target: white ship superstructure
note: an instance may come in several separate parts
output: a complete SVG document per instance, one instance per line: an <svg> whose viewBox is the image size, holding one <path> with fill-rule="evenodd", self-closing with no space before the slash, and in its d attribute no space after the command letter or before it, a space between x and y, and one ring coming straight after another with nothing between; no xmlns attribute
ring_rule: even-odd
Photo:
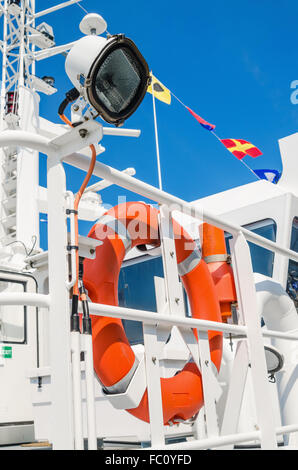
<svg viewBox="0 0 298 470"><path fill-rule="evenodd" d="M137 179L133 167L121 172L96 160L93 172L99 181L87 188L77 211L75 205L76 195L67 187L64 163L81 170L83 181L94 155L104 153L105 135L138 138L141 131L118 126L134 112L146 91L146 64L133 43L122 35L105 37L106 23L98 14L86 15L80 26L83 39L64 45L56 45L54 32L49 23L50 13L80 2L71 0L36 13L34 0L1 0L0 13L3 18L1 110L0 121L0 376L0 446L22 445L34 442L56 449L139 448L177 450L258 447L263 449L298 448L297 364L298 360L298 245L298 163L297 159L298 133L279 140L284 173L277 185L261 180L189 203ZM232 315L223 321L210 320L209 312L202 318L196 318L181 282L201 260L204 251L203 222L223 230L228 251L206 262L228 262L235 281L237 301L232 302ZM101 383L94 370L97 360L88 326L73 328L74 287L79 280L80 290L79 312L89 321L86 304L92 317L121 318L135 358L133 371L111 386ZM76 216L81 220L112 227L126 250L119 277L119 306L84 299L83 282L76 264L76 255L88 264L99 259L103 242L99 237L76 236ZM158 217L159 244L133 247L128 230L120 223L112 226L100 199L104 189L112 184L138 194L140 199L154 201ZM39 103L43 93L50 95L57 91L51 74L41 78L36 75L35 62L57 54L68 54L66 71L77 88L65 105L71 104L71 126L50 121L39 113ZM184 368L185 364L195 364L201 378L204 405L189 419L180 418L181 397L176 396L177 416L165 424L160 378L172 378ZM120 61L121 67L112 73L126 73L131 79L127 88L132 105L120 104L121 92L115 99L115 106L110 108L107 98L111 84L101 70L103 49L107 55L104 64ZM182 227L196 244L197 256L177 264L173 220ZM208 331L223 333L222 361L218 372L212 361ZM149 423L126 412L139 406L147 389ZM48 215L48 251L40 247L40 213ZM47 158L47 188L39 186L39 154ZM83 61L77 55L87 50L94 56ZM95 119L99 113L112 126ZM96 86L92 88L93 75L97 77ZM112 91L116 97L118 80Z"/></svg>

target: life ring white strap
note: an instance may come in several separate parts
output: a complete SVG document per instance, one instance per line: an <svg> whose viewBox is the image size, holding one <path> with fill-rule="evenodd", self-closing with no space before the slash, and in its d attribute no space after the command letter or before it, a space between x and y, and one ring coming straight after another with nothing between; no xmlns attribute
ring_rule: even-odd
<svg viewBox="0 0 298 470"><path fill-rule="evenodd" d="M181 277L182 277L189 273L198 265L201 260L201 256L200 252L196 249L193 250L193 251L185 260L178 264L178 272Z"/></svg>
<svg viewBox="0 0 298 470"><path fill-rule="evenodd" d="M106 214L95 223L105 225L112 229L119 237L122 241L127 252L132 246L132 241L130 237L129 233L125 225L116 218L110 215ZM201 253L196 247L193 251L185 260L178 264L178 271L180 276L182 277L192 271L199 263L201 259Z"/></svg>
<svg viewBox="0 0 298 470"><path fill-rule="evenodd" d="M103 216L95 223L105 225L113 230L119 237L122 241L124 245L126 251L130 249L132 245L132 242L128 231L125 225L116 218L110 215L107 214Z"/></svg>
<svg viewBox="0 0 298 470"><path fill-rule="evenodd" d="M214 254L216 255L211 255L204 258L204 260L207 264L215 262L224 262L229 261L230 258L229 255L225 254Z"/></svg>
<svg viewBox="0 0 298 470"><path fill-rule="evenodd" d="M103 386L103 391L107 394L118 394L125 393L137 368L139 364L139 360L135 356L135 360L133 365L129 372L118 382L111 386L107 387L108 386Z"/></svg>

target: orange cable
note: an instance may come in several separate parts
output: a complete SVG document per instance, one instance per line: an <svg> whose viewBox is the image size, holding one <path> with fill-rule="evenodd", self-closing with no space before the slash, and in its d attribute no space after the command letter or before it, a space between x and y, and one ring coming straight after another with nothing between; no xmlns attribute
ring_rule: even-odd
<svg viewBox="0 0 298 470"><path fill-rule="evenodd" d="M78 218L78 207L82 196L89 182L95 167L96 159L96 150L94 145L90 145L90 147L92 154L90 165L86 176L75 198L74 205L74 210L77 211L74 215L75 223L75 244L78 248L79 242ZM77 248L76 253L76 282L73 288L73 295L79 295L78 283L79 267L79 251ZM70 120L64 115L59 115L62 120L71 127L73 126Z"/></svg>

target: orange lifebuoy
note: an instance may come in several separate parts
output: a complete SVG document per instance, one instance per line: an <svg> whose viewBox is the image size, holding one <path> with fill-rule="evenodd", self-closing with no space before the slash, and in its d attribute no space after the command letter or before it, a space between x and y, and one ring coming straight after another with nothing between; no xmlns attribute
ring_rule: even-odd
<svg viewBox="0 0 298 470"><path fill-rule="evenodd" d="M118 282L121 266L127 251L136 246L145 245L159 246L158 210L147 204L140 202L132 202L119 205L107 212L90 231L89 236L104 242L98 247L95 260L84 260L84 283L93 302L118 306ZM126 388L136 369L137 363L135 355L127 339L121 320L108 317L97 317L92 317L93 337L94 365L96 374L108 393L121 393L123 384ZM173 225L178 267L182 281L188 295L193 318L222 321L220 305L212 276L195 243L183 228L173 219ZM182 370L172 378L161 378L161 385L164 425L179 419L186 420L191 418L199 411L203 404L203 394L201 374L194 362L188 362ZM208 331L211 358L218 371L220 367L222 354L222 334L214 331ZM148 399L146 390L138 407L127 411L139 419L149 422ZM214 253L219 248L215 239L215 246L209 250Z"/></svg>
<svg viewBox="0 0 298 470"><path fill-rule="evenodd" d="M233 273L229 260L229 256L227 256L224 232L216 227L203 223L203 239L202 254L204 261L208 264L208 268L212 276L220 305L222 318L225 323L232 314L231 309L231 304L235 303L237 299Z"/></svg>

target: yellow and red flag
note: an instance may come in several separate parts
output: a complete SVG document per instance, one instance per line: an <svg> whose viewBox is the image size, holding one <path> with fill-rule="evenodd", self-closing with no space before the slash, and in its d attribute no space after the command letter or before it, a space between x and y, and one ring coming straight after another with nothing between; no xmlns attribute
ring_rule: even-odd
<svg viewBox="0 0 298 470"><path fill-rule="evenodd" d="M252 156L250 157L255 158L263 154L262 153L256 146L255 146L251 143L245 140L241 139L222 139L221 141L224 146L238 159L241 160L247 155Z"/></svg>

